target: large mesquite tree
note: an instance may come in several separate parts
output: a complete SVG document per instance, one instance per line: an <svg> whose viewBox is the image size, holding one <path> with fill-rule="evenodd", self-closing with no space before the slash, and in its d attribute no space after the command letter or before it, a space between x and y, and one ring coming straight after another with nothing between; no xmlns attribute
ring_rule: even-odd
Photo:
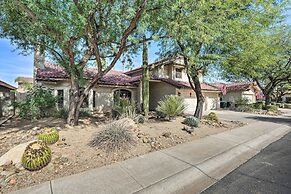
<svg viewBox="0 0 291 194"><path fill-rule="evenodd" d="M201 118L203 110L204 97L202 91L201 85L198 74L207 72L209 64L220 64L223 58L228 57L227 53L231 51L224 48L231 42L233 49L237 43L233 41L228 41L228 39L232 40L236 35L238 33L242 33L238 30L244 25L248 27L247 29L251 30L251 26L255 25L259 26L269 22L268 18L276 17L277 11L280 7L280 5L274 5L271 0L269 1L234 1L209 0L205 1L175 1L168 14L162 14L166 18L163 24L163 30L172 38L169 40L163 41L162 53L163 55L174 54L179 54L183 56L187 71L188 78L191 86L195 93L197 98L197 103L194 117ZM248 37L248 32L244 30L243 34ZM264 17L266 21L262 20Z"/></svg>
<svg viewBox="0 0 291 194"><path fill-rule="evenodd" d="M42 0L44 1L22 0L9 1L0 2L0 36L8 38L21 49L26 52L32 51L35 48L40 48L45 51L48 56L64 68L69 76L71 85L70 94L69 114L67 120L68 124L73 125L78 125L79 109L91 90L102 77L112 69L123 54L132 46L140 42L137 38L137 27L144 14L155 10L153 3L147 4L147 0L127 1L118 1L96 0L82 1L76 0L68 1L62 0L58 1ZM84 71L91 59L99 72L91 80L85 80ZM83 86L84 90L80 91Z"/></svg>
<svg viewBox="0 0 291 194"><path fill-rule="evenodd" d="M233 49L231 55L223 63L225 74L226 77L230 79L247 79L256 82L262 91L265 97L265 103L266 107L270 102L272 93L281 86L291 82L291 30L290 26L286 26L279 23L270 28L267 33L259 33L255 32L247 38L245 38L237 48Z"/></svg>

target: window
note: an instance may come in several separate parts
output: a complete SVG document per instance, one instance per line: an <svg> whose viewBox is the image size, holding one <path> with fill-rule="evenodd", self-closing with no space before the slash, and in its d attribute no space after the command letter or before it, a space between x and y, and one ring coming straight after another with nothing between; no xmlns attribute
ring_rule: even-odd
<svg viewBox="0 0 291 194"><path fill-rule="evenodd" d="M121 98L126 98L130 100L131 100L131 91L123 89L119 89L121 90L115 90L114 93L114 103L117 104L118 104Z"/></svg>
<svg viewBox="0 0 291 194"><path fill-rule="evenodd" d="M64 90L57 90L57 103L59 108L63 108L64 98Z"/></svg>
<svg viewBox="0 0 291 194"><path fill-rule="evenodd" d="M93 91L93 108L97 107L96 106L96 91Z"/></svg>
<svg viewBox="0 0 291 194"><path fill-rule="evenodd" d="M176 78L182 78L182 69L176 69Z"/></svg>

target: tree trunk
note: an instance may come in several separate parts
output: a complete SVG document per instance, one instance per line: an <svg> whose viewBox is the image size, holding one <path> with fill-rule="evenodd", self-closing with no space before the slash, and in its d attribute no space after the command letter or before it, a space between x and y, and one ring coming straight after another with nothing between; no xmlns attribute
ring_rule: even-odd
<svg viewBox="0 0 291 194"><path fill-rule="evenodd" d="M196 75L192 76L192 79L194 83L194 88L195 86L194 90L196 95L197 100L197 104L196 109L194 115L194 117L201 119L202 117L203 109L203 105L205 101L205 99L202 93L202 91L201 84L199 79L198 74L194 74Z"/></svg>
<svg viewBox="0 0 291 194"><path fill-rule="evenodd" d="M264 94L265 96L265 110L269 104L270 105L271 102L270 93L266 93Z"/></svg>
<svg viewBox="0 0 291 194"><path fill-rule="evenodd" d="M143 57L142 55L143 61L143 71L142 88L142 92L143 98L142 104L144 113L146 118L148 117L149 109L149 79L150 79L148 63L148 47L147 42L144 42L143 45Z"/></svg>
<svg viewBox="0 0 291 194"><path fill-rule="evenodd" d="M72 80L69 101L69 110L68 114L67 123L68 124L72 126L78 125L79 115L79 110L81 106L80 99L80 91L78 83L73 79Z"/></svg>
<svg viewBox="0 0 291 194"><path fill-rule="evenodd" d="M199 79L198 72L194 72L196 73L193 75L191 75L187 74L191 87L194 91L196 95L197 101L196 107L194 115L194 117L201 119L202 117L203 111L203 107L205 100L204 95L203 97L202 91L201 84Z"/></svg>

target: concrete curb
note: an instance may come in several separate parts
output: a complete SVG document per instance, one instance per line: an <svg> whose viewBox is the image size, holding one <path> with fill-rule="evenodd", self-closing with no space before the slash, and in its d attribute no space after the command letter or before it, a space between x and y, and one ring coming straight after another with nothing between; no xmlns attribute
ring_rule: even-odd
<svg viewBox="0 0 291 194"><path fill-rule="evenodd" d="M174 175L164 179L146 188L142 189L135 193L142 194L161 194L166 193L170 194L179 193L187 193L191 194L195 193L199 193L205 190L214 184L225 176L260 152L263 149L272 143L280 139L284 136L291 131L291 127L285 126L273 130L270 132L259 136L253 139L240 144L216 156L184 170Z"/></svg>

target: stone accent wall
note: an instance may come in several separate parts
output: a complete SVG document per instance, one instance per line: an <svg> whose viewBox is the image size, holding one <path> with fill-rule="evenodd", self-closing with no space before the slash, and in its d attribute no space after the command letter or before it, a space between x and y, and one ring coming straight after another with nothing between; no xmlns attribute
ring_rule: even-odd
<svg viewBox="0 0 291 194"><path fill-rule="evenodd" d="M15 98L15 93L11 92L0 92L0 117L5 117L13 115L15 110L14 106Z"/></svg>

